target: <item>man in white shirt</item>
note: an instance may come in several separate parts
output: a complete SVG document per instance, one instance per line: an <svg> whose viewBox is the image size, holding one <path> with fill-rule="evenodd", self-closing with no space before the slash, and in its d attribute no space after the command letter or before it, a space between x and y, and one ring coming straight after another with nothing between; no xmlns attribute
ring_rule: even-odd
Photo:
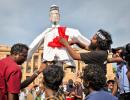
<svg viewBox="0 0 130 100"><path fill-rule="evenodd" d="M130 96L130 85L127 75L126 76L127 70L128 70L126 65L125 62L119 62L121 63L117 63L117 73L116 73L118 80L119 84L118 82L119 86L119 87L120 97L119 95L120 100L128 100L128 99Z"/></svg>
<svg viewBox="0 0 130 100"><path fill-rule="evenodd" d="M30 59L31 58L33 53L42 45L43 45L43 62L47 62L58 61L58 63L62 64L64 63L70 66L75 66L75 64L72 58L62 44L60 44L58 40L60 36L64 37L67 41L73 41L73 43L78 43L86 46L87 47L89 45L90 41L91 40L89 40L80 34L80 32L76 29L74 29L66 27L60 26L59 23L60 18L59 7L55 5L52 5L50 8L50 14L49 12L50 18L50 20L52 24L52 27L50 28L48 28L44 31L38 36L36 37L29 47L30 47L29 53L28 55L28 59Z"/></svg>

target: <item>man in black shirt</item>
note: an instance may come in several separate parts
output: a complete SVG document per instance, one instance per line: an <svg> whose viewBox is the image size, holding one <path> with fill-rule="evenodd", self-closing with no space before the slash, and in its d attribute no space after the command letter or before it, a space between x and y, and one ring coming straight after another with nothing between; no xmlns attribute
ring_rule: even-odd
<svg viewBox="0 0 130 100"><path fill-rule="evenodd" d="M105 71L106 74L106 68L104 68L104 67L106 63L105 63L107 60L108 55L108 51L110 48L112 43L112 39L110 34L104 30L101 29L97 31L92 38L89 47L83 47L85 48L89 48L87 49L91 51L90 52L80 53L75 52L71 47L67 41L61 37L59 41L60 41L60 43L64 45L73 59L75 60L79 60L83 61L87 64L97 64L101 66L102 66ZM82 47L84 46L82 44L78 44L83 46L79 46Z"/></svg>

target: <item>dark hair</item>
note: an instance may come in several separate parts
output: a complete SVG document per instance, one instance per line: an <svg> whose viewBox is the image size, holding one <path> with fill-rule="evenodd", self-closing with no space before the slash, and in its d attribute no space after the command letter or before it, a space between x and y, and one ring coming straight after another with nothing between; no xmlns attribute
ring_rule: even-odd
<svg viewBox="0 0 130 100"><path fill-rule="evenodd" d="M69 79L68 82L69 84L73 84L73 80L71 79Z"/></svg>
<svg viewBox="0 0 130 100"><path fill-rule="evenodd" d="M113 85L115 81L113 80L108 80L107 83L108 84L112 83Z"/></svg>
<svg viewBox="0 0 130 100"><path fill-rule="evenodd" d="M16 43L18 44L14 44L11 48L11 49L10 53L13 54L19 53L23 51L23 49L29 50L27 49L29 49L27 45L20 43Z"/></svg>
<svg viewBox="0 0 130 100"><path fill-rule="evenodd" d="M101 33L101 35L106 39L103 39L98 36L97 37L97 41L98 47L102 50L109 50L111 47L112 42L113 44L112 40L111 35L106 31L102 29L101 29L97 31Z"/></svg>
<svg viewBox="0 0 130 100"><path fill-rule="evenodd" d="M102 67L96 64L89 64L85 67L83 75L84 84L84 87L89 88L87 87L91 87L93 89L98 91L99 90L105 86L106 82L106 77L102 68L100 68ZM89 85L88 83L89 81Z"/></svg>
<svg viewBox="0 0 130 100"><path fill-rule="evenodd" d="M59 87L59 85L61 85L64 75L64 72L62 67L61 66L53 65L48 65L44 70L43 72L44 80L43 84L48 88L52 89L53 90L58 91Z"/></svg>
<svg viewBox="0 0 130 100"><path fill-rule="evenodd" d="M127 62L128 62L129 66L130 64L130 43L127 43L129 44L125 44L127 45L125 46L114 48L111 49L112 53L114 53L114 55L117 51L121 50L119 54L120 57Z"/></svg>

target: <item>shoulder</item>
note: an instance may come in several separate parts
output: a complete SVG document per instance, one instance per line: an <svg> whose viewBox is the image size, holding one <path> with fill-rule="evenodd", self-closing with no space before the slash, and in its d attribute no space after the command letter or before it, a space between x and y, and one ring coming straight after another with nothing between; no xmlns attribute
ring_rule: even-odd
<svg viewBox="0 0 130 100"><path fill-rule="evenodd" d="M4 59L0 60L0 63L6 66L8 66L17 65L15 61L10 57L5 57L7 58L2 58Z"/></svg>
<svg viewBox="0 0 130 100"><path fill-rule="evenodd" d="M66 29L71 30L76 30L78 29L67 27L66 28Z"/></svg>
<svg viewBox="0 0 130 100"><path fill-rule="evenodd" d="M108 52L106 51L101 50L97 51L93 51L89 52L91 54L97 56L104 56L102 57L106 56L107 57L108 56Z"/></svg>
<svg viewBox="0 0 130 100"><path fill-rule="evenodd" d="M98 51L93 51L82 53L81 54L94 55L98 55L96 56L101 55L105 55L109 54L105 51L100 50Z"/></svg>
<svg viewBox="0 0 130 100"><path fill-rule="evenodd" d="M40 35L44 34L52 30L54 28L46 28Z"/></svg>
<svg viewBox="0 0 130 100"><path fill-rule="evenodd" d="M104 100L106 97L106 100L119 100L114 96L113 96L109 93L105 91L98 91L98 92L93 94L89 96L87 96L89 97L84 100Z"/></svg>
<svg viewBox="0 0 130 100"><path fill-rule="evenodd" d="M7 57L7 59L5 59L4 63L7 68L6 70L8 73L17 72L21 72L21 69L19 65L12 59L10 58L12 57Z"/></svg>
<svg viewBox="0 0 130 100"><path fill-rule="evenodd" d="M100 58L101 59L102 57L103 60L107 58L108 54L107 56L107 52L101 51L89 51L91 52L80 53L81 59L83 60L84 58L85 62L87 60L88 62L88 60L92 62L94 61L92 60L96 60L98 63Z"/></svg>
<svg viewBox="0 0 130 100"><path fill-rule="evenodd" d="M117 98L110 93L106 91L102 90L97 93L97 97L99 97L108 98L105 100L117 100Z"/></svg>
<svg viewBox="0 0 130 100"><path fill-rule="evenodd" d="M66 30L72 32L79 32L79 30L78 29L70 28L67 27Z"/></svg>
<svg viewBox="0 0 130 100"><path fill-rule="evenodd" d="M99 54L106 55L108 54L108 52L103 50L98 50L100 51L94 51Z"/></svg>
<svg viewBox="0 0 130 100"><path fill-rule="evenodd" d="M0 68L2 65L2 67L7 63L4 63L8 60L6 60L7 58L7 57L0 60L0 66L1 64Z"/></svg>

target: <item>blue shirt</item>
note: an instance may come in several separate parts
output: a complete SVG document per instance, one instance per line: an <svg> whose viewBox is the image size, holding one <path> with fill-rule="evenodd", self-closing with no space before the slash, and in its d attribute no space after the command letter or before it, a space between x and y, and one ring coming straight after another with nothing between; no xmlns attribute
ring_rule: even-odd
<svg viewBox="0 0 130 100"><path fill-rule="evenodd" d="M86 100L118 100L118 98L114 96L111 96L113 95L103 90L99 90L101 91L94 91L88 95L85 99Z"/></svg>
<svg viewBox="0 0 130 100"><path fill-rule="evenodd" d="M121 65L119 65L117 66L117 73L116 73L117 74L117 77L119 82L119 91L121 95L122 93L127 93L127 92L130 92L130 86L129 83L126 73L127 72L127 66L125 64L121 66ZM120 67L119 67L120 66Z"/></svg>

